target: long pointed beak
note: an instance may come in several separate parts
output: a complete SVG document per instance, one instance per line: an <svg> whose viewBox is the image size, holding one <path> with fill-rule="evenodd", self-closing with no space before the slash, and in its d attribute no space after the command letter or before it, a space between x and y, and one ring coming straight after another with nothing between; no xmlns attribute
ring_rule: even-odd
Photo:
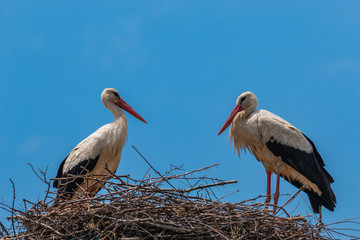
<svg viewBox="0 0 360 240"><path fill-rule="evenodd" d="M237 113L243 110L241 106L237 105L236 105L234 109L232 111L224 124L220 130L217 136L219 136L232 122Z"/></svg>
<svg viewBox="0 0 360 240"><path fill-rule="evenodd" d="M131 106L127 104L124 100L120 99L119 101L114 104L118 105L121 108L129 113L138 119L145 123L147 123Z"/></svg>

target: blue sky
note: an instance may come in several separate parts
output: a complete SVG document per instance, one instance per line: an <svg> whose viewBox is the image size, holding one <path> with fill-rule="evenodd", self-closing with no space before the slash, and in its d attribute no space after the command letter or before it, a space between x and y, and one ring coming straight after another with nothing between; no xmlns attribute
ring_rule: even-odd
<svg viewBox="0 0 360 240"><path fill-rule="evenodd" d="M103 107L99 97L105 87L115 87L129 104L148 121L147 125L128 115L129 135L117 173L141 177L149 167L130 146L135 145L160 172L169 169L170 164L181 165L187 170L203 167L215 163L222 163L219 167L210 171L211 175L225 180L238 179L238 184L220 189L219 195L225 195L233 191L240 191L224 200L233 202L253 198L266 192L266 176L263 166L250 155L243 156L240 161L229 144L228 131L218 137L217 133L233 108L237 97L244 91L252 91L257 95L260 108L269 110L295 125L314 141L335 181L333 188L339 202L334 212L324 211L324 223L360 216L360 209L357 205L360 201L359 107L360 97L360 1L354 1L164 1L160 2L140 1L61 1L34 1L28 2L0 1L0 108L2 113L0 140L2 171L0 183L1 190L0 201L11 203L12 193L9 177L16 184L17 206L21 206L23 197L32 201L42 199L45 189L26 162L44 170L48 164L48 177L54 177L59 164L75 145L101 126L113 120L111 113ZM311 212L307 196L303 193L304 201L299 198L291 210L301 201L294 214ZM294 194L297 189L282 180L280 193ZM289 196L282 196L278 204L284 203ZM6 213L0 210L0 217L6 217Z"/></svg>

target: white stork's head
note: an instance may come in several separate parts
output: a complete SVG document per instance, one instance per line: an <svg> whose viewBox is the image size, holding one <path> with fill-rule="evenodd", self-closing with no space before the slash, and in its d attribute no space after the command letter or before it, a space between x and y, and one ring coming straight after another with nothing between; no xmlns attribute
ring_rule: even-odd
<svg viewBox="0 0 360 240"><path fill-rule="evenodd" d="M101 99L106 108L110 110L115 116L116 110L117 112L119 108L124 110L126 111L135 117L144 122L147 123L141 116L124 101L120 96L117 90L113 88L105 88L101 95Z"/></svg>
<svg viewBox="0 0 360 240"><path fill-rule="evenodd" d="M241 109L239 112L244 110L250 113L254 111L257 107L258 104L257 99L257 98L252 92L248 91L243 93L237 98L236 104L238 107L239 105Z"/></svg>
<svg viewBox="0 0 360 240"><path fill-rule="evenodd" d="M246 117L254 111L257 107L257 98L252 92L248 91L243 93L238 97L236 101L236 105L229 116L221 129L218 134L219 135L230 125L238 113L243 113L241 116Z"/></svg>

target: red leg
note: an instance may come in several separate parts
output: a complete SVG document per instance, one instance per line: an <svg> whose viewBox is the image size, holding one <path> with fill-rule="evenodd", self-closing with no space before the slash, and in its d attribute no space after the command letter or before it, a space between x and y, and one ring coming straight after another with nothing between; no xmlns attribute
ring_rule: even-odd
<svg viewBox="0 0 360 240"><path fill-rule="evenodd" d="M275 192L273 197L274 199L274 206L273 213L274 215L276 211L276 207L278 202L279 197L279 193L280 177L280 173L277 173L276 191Z"/></svg>
<svg viewBox="0 0 360 240"><path fill-rule="evenodd" d="M269 172L265 172L267 173L267 192L265 200L265 204L268 204L270 202L271 198L271 174L273 173ZM265 206L265 211L267 208L267 206Z"/></svg>

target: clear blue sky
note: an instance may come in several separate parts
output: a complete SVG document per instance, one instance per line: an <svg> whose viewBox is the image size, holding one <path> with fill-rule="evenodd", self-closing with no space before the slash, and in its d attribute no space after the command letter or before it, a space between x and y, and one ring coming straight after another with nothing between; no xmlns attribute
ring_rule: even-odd
<svg viewBox="0 0 360 240"><path fill-rule="evenodd" d="M165 171L171 164L184 165L184 169L190 170L216 163L222 164L209 173L221 179L240 181L235 185L221 188L220 196L239 189L239 193L225 199L232 202L245 200L266 193L266 176L263 166L250 154L240 160L229 145L228 130L218 137L217 133L233 108L237 97L244 91L252 91L257 95L260 108L269 110L295 125L314 141L335 181L333 188L337 196L338 203L334 212L324 211L324 222L328 223L360 215L360 156L359 152L360 53L360 1L160 1L75 1L0 1L0 100L1 118L0 147L1 153L0 200L11 204L12 192L9 177L16 184L17 206L21 206L22 198L36 201L43 198L45 189L26 162L44 170L49 164L48 177L54 177L59 164L75 145L101 126L113 120L111 113L103 107L99 97L105 87L115 87L129 104L148 121L147 125L128 115L129 135L117 173L141 177L148 168L146 164L130 146L135 145L159 171ZM310 212L307 196L303 194L304 199L293 214ZM282 180L280 192L294 194L297 189ZM289 197L280 197L280 205ZM0 210L0 217L6 217L6 213ZM287 209L292 211L296 204Z"/></svg>

